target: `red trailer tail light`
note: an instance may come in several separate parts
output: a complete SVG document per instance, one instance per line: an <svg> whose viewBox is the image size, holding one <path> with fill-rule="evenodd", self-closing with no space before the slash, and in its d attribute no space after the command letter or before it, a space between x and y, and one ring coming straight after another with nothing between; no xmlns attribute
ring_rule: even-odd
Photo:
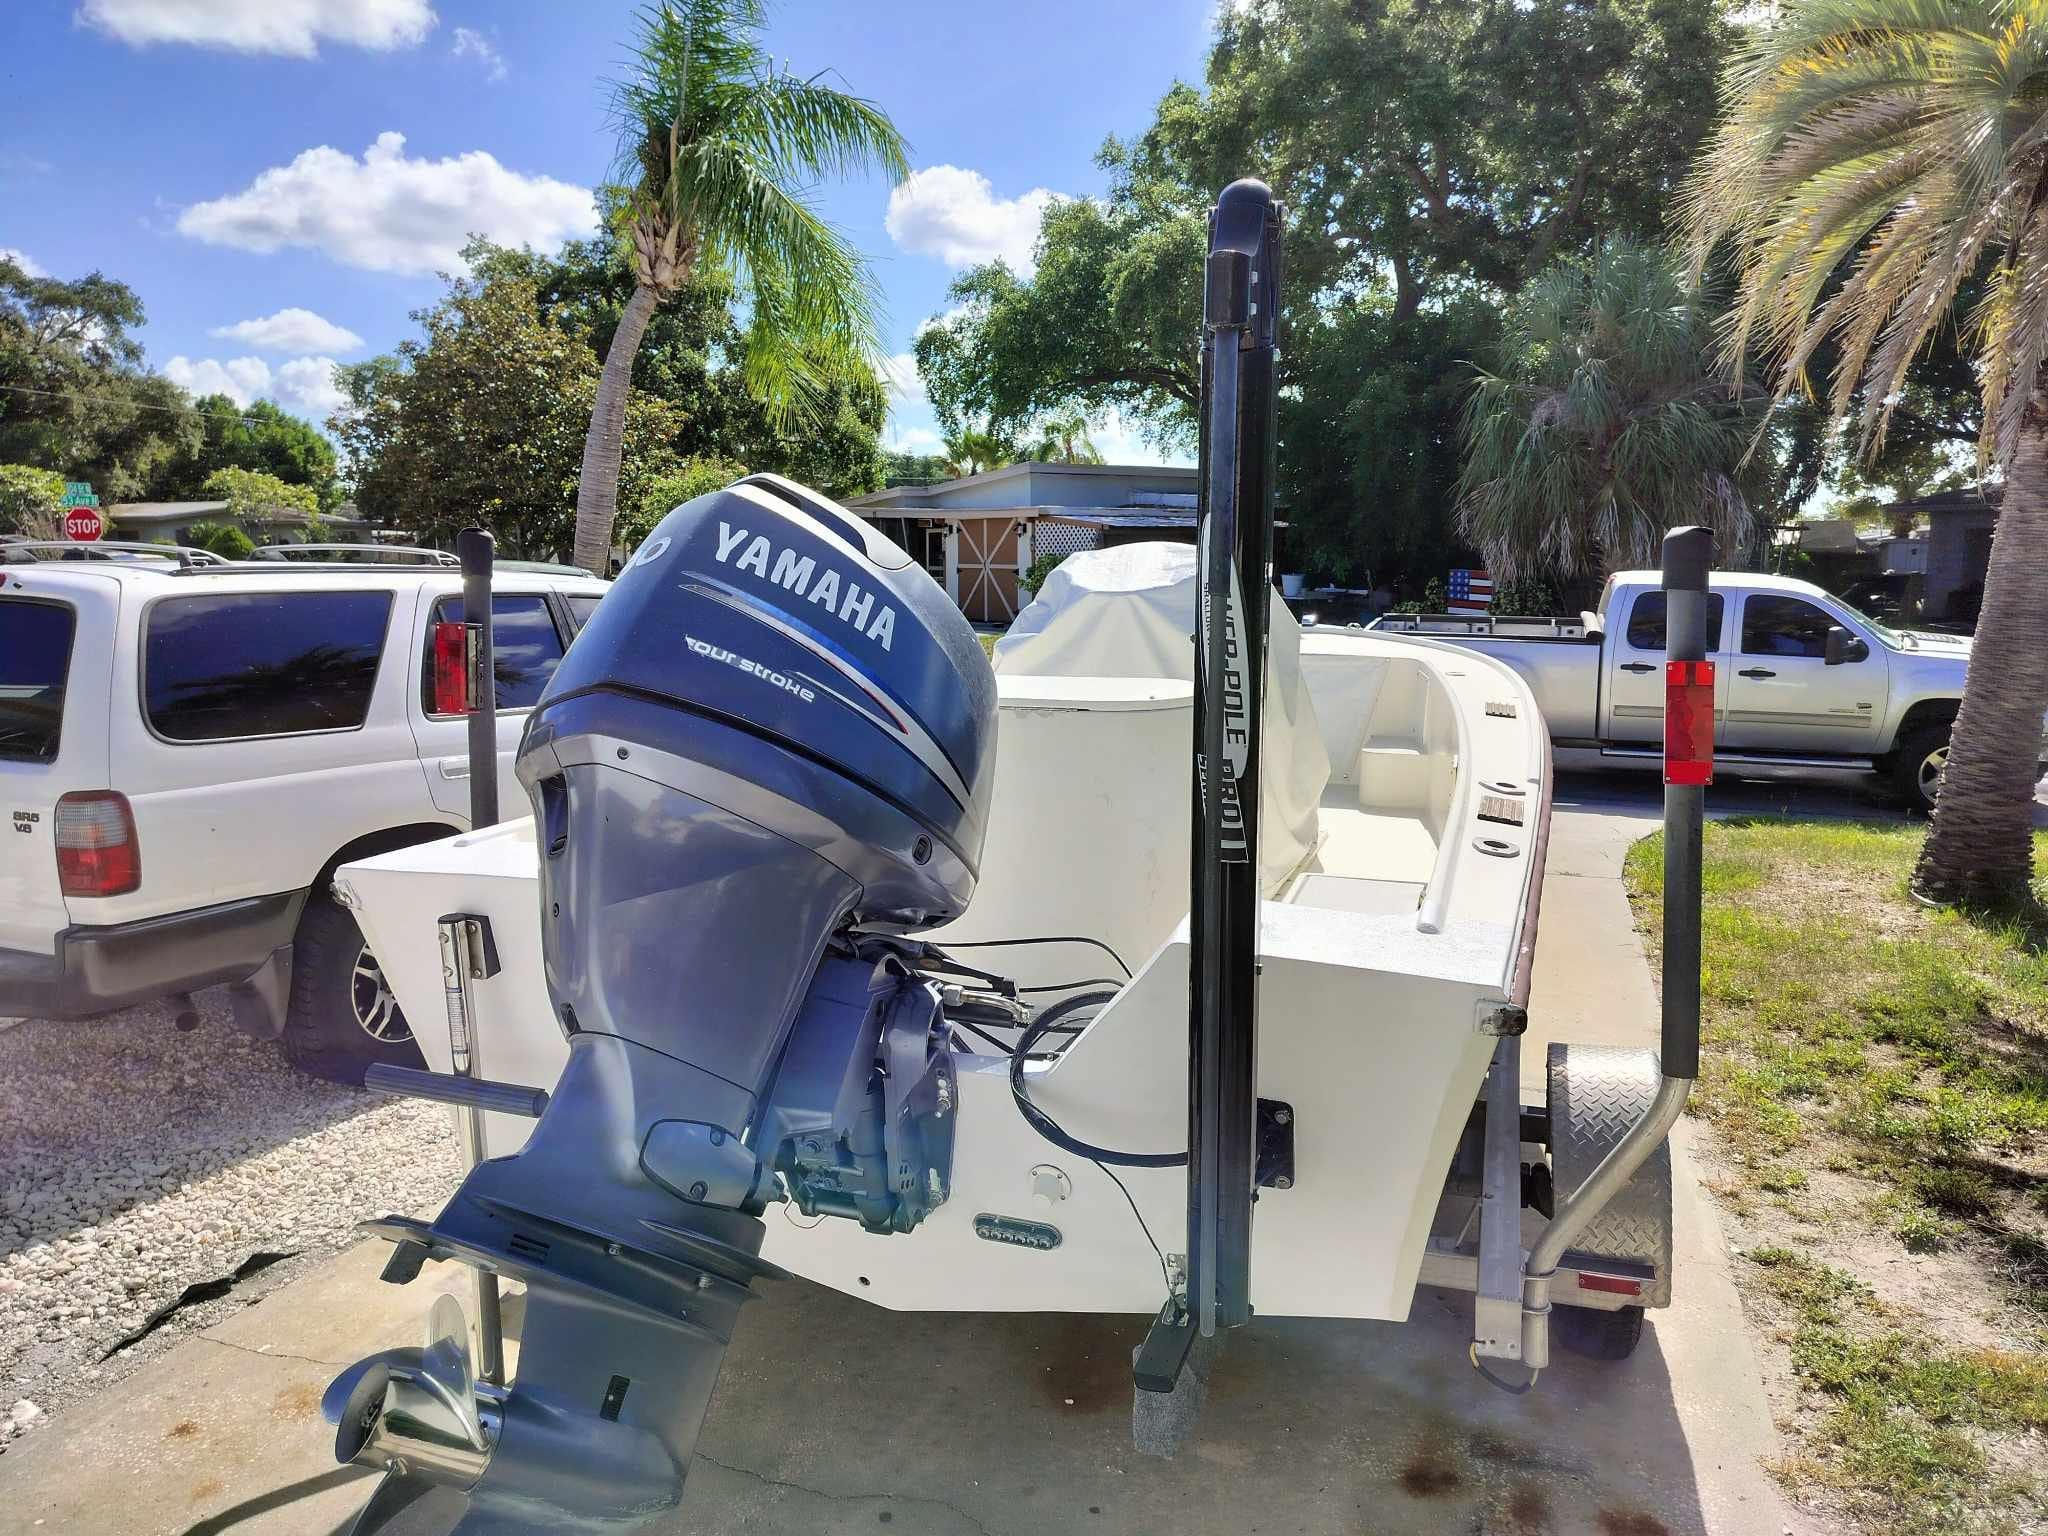
<svg viewBox="0 0 2048 1536"><path fill-rule="evenodd" d="M1666 680L1664 783L1678 785L1705 785L1712 782L1714 743L1715 668L1712 660L1667 661Z"/></svg>
<svg viewBox="0 0 2048 1536"><path fill-rule="evenodd" d="M472 704L469 695L468 626L460 621L441 621L433 624L433 693L435 714L458 715L471 712Z"/></svg>
<svg viewBox="0 0 2048 1536"><path fill-rule="evenodd" d="M1579 1289L1632 1296L1639 1296L1642 1292L1642 1281L1632 1278L1580 1272L1577 1278Z"/></svg>
<svg viewBox="0 0 2048 1536"><path fill-rule="evenodd" d="M60 798L55 809L55 845L62 894L67 897L109 897L134 891L140 884L139 847L131 808L125 796L111 790L69 792Z"/></svg>

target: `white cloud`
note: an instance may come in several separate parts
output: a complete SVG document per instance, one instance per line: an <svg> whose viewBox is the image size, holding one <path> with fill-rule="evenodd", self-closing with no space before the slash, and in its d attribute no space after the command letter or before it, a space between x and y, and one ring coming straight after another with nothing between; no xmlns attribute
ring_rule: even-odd
<svg viewBox="0 0 2048 1536"><path fill-rule="evenodd" d="M336 359L325 356L295 358L282 364L277 371L273 396L281 404L305 416L317 426L323 425L328 416L342 409L348 402L348 398L335 381Z"/></svg>
<svg viewBox="0 0 2048 1536"><path fill-rule="evenodd" d="M1106 463L1132 465L1171 465L1192 466L1196 460L1187 449L1163 449L1148 440L1135 425L1126 422L1118 411L1111 409L1098 418L1091 419L1090 438Z"/></svg>
<svg viewBox="0 0 2048 1536"><path fill-rule="evenodd" d="M196 44L242 52L313 57L323 41L382 51L414 46L424 39L438 19L427 0L82 0L77 19L134 46L168 43Z"/></svg>
<svg viewBox="0 0 2048 1536"><path fill-rule="evenodd" d="M886 452L922 455L940 453L945 445L942 436L935 428L923 427L912 427L897 433L893 433L884 438L882 446Z"/></svg>
<svg viewBox="0 0 2048 1536"><path fill-rule="evenodd" d="M47 276L47 272L30 258L25 252L17 248L0 247L0 258L13 260L29 278L37 278Z"/></svg>
<svg viewBox="0 0 2048 1536"><path fill-rule="evenodd" d="M304 308L285 308L268 317L248 320L212 329L213 337L235 340L260 349L292 355L352 351L364 345L359 335Z"/></svg>
<svg viewBox="0 0 2048 1536"><path fill-rule="evenodd" d="M980 173L947 164L918 170L891 192L884 225L897 245L910 252L932 255L956 268L1001 258L1022 275L1033 268L1033 251L1043 211L1061 196L1041 187L1007 200L994 197L991 182Z"/></svg>
<svg viewBox="0 0 2048 1536"><path fill-rule="evenodd" d="M886 357L881 364L881 372L893 401L920 400L924 398L924 386L917 370L915 354L910 351Z"/></svg>
<svg viewBox="0 0 2048 1536"><path fill-rule="evenodd" d="M227 395L239 408L247 408L256 398L265 397L321 427L327 417L348 403L334 378L337 361L329 356L297 357L280 364L275 371L261 358L250 356L229 359L189 358L182 355L172 357L163 367L164 375L196 397L214 394Z"/></svg>
<svg viewBox="0 0 2048 1536"><path fill-rule="evenodd" d="M304 151L288 164L263 170L244 190L188 207L178 216L177 230L207 243L266 253L291 245L316 249L347 266L416 275L461 269L459 251L469 233L481 234L501 243L549 248L595 229L595 207L590 190L545 176L527 176L504 167L490 154L480 150L439 160L406 157L404 135L387 131L358 159L326 145Z"/></svg>
<svg viewBox="0 0 2048 1536"><path fill-rule="evenodd" d="M271 391L272 371L262 359L251 356L223 361L209 358L192 359L179 355L168 360L163 370L166 377L196 397L216 394L227 395L237 406L246 408L255 398Z"/></svg>
<svg viewBox="0 0 2048 1536"><path fill-rule="evenodd" d="M936 315L930 316L919 322L915 328L913 337L920 337L928 330L935 328L949 327L969 314L973 305L963 303L949 308Z"/></svg>
<svg viewBox="0 0 2048 1536"><path fill-rule="evenodd" d="M451 54L457 58L474 56L483 68L488 79L494 82L505 79L508 71L504 58L493 42L481 33L469 27L458 27L454 30Z"/></svg>

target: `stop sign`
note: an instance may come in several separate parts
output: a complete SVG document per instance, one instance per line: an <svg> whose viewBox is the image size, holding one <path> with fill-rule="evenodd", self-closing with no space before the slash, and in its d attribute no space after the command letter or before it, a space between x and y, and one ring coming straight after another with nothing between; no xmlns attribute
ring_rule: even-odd
<svg viewBox="0 0 2048 1536"><path fill-rule="evenodd" d="M89 542L101 540L104 532L104 521L99 511L89 507L75 507L66 510L64 528L67 539L79 542Z"/></svg>

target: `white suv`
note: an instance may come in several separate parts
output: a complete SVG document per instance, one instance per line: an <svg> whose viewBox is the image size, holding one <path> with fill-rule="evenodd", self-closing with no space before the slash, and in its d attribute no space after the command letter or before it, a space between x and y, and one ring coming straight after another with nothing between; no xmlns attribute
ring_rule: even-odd
<svg viewBox="0 0 2048 1536"><path fill-rule="evenodd" d="M470 819L465 719L436 712L429 645L432 622L460 617L460 571L445 565L209 561L201 555L34 559L0 550L0 906L0 1016L80 1017L225 983L240 1026L280 1041L294 1063L325 1076L358 1082L369 1062L419 1063L410 1032L351 916L334 902L327 886L337 864L465 829ZM523 719L606 586L579 570L500 563L493 598L501 805L515 812L525 799L510 770Z"/></svg>

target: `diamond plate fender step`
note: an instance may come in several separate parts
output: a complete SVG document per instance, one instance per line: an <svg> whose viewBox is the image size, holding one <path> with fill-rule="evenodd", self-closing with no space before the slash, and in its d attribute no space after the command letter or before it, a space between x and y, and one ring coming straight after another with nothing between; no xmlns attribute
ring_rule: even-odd
<svg viewBox="0 0 2048 1536"><path fill-rule="evenodd" d="M1553 1177L1558 1200L1577 1190L1606 1154L1647 1112L1662 1080L1657 1054L1651 1050L1553 1043L1546 1054ZM1671 1158L1668 1142L1657 1147L1618 1194L1572 1244L1579 1253L1651 1266L1657 1277L1642 1299L1645 1306L1661 1307L1670 1305L1673 1231Z"/></svg>

